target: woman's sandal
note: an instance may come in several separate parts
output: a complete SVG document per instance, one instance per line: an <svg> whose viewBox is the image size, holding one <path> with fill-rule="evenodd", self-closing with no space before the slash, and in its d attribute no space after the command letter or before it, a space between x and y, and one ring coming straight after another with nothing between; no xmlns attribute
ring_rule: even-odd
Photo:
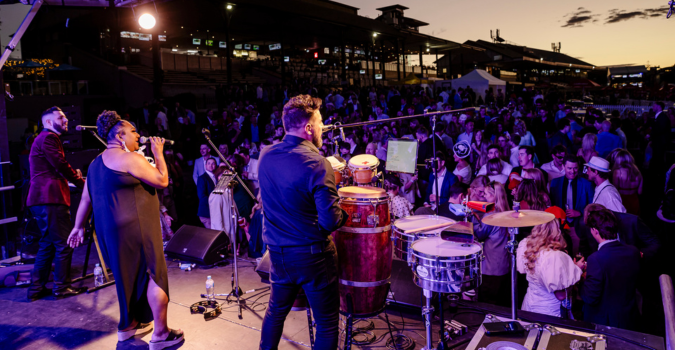
<svg viewBox="0 0 675 350"><path fill-rule="evenodd" d="M138 334L146 333L153 330L152 323L144 323L138 322L136 326L130 330L124 331L117 331L118 337L118 341L121 342L125 341L133 337Z"/></svg>
<svg viewBox="0 0 675 350"><path fill-rule="evenodd" d="M176 345L184 340L184 333L179 330L171 329L166 339L162 341L150 341L149 346L149 350L159 350Z"/></svg>

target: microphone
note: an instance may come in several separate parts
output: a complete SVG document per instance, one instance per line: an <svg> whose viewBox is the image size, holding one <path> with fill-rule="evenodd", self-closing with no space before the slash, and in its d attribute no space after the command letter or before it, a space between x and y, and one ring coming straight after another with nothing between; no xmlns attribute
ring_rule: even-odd
<svg viewBox="0 0 675 350"><path fill-rule="evenodd" d="M206 129L208 128L203 128L201 132L206 135L209 136L210 136L210 130Z"/></svg>
<svg viewBox="0 0 675 350"><path fill-rule="evenodd" d="M78 131L83 131L88 129L92 129L96 130L98 128L95 126L88 126L78 125L74 128Z"/></svg>
<svg viewBox="0 0 675 350"><path fill-rule="evenodd" d="M141 137L139 142L142 144L146 144L150 143L150 139L148 137L142 136ZM165 139L165 143L171 145L175 144L174 143L174 141L172 140Z"/></svg>
<svg viewBox="0 0 675 350"><path fill-rule="evenodd" d="M324 125L322 128L322 133L323 133L334 130L337 128L335 125Z"/></svg>
<svg viewBox="0 0 675 350"><path fill-rule="evenodd" d="M340 129L340 133L341 139L344 143L346 141L345 134L344 135L344 130L341 126Z"/></svg>

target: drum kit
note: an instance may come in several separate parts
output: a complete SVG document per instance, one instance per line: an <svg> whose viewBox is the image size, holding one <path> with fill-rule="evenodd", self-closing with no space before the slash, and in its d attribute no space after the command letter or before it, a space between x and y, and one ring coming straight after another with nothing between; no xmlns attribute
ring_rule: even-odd
<svg viewBox="0 0 675 350"><path fill-rule="evenodd" d="M389 289L393 258L406 261L412 270L414 283L423 290L427 305L422 308L426 331L426 350L432 349L432 337L431 316L434 310L431 304L432 293L447 294L457 294L477 289L482 281L481 266L484 257L481 243L466 240L467 228L470 224L435 215L416 215L395 220L392 225L389 211L390 199L383 189L365 186L348 186L339 188L340 206L349 216L347 223L333 234L338 253L340 290L340 312L347 317L345 349L350 349L353 318L367 318L375 316L383 311ZM518 228L534 226L554 220L554 215L541 211L525 210L486 214L482 220L484 224L501 227L508 227L511 238L507 246L512 258L512 311L514 320L516 307L515 238ZM459 236L446 233L451 231L460 232ZM470 211L470 205L465 205L466 211ZM445 321L441 313L441 325Z"/></svg>

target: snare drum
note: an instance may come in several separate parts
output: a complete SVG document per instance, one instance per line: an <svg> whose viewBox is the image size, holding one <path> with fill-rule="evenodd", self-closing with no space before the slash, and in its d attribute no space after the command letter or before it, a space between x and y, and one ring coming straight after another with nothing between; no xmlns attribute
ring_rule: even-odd
<svg viewBox="0 0 675 350"><path fill-rule="evenodd" d="M346 162L345 160L341 158L339 159L333 156L328 156L330 157L326 157L326 158L330 163L333 169L335 177L335 181L336 185L342 183L343 179L343 173L346 167Z"/></svg>
<svg viewBox="0 0 675 350"><path fill-rule="evenodd" d="M358 155L352 157L349 161L349 169L351 170L354 182L358 184L367 184L371 183L373 178L377 175L377 169L380 164L378 158L372 155L366 154Z"/></svg>
<svg viewBox="0 0 675 350"><path fill-rule="evenodd" d="M445 217L433 215L416 215L399 219L394 222L393 229L392 238L394 249L394 257L404 261L410 262L409 250L410 244L418 239L439 236L440 233L446 226L439 228L423 229L425 228L436 227L440 225L456 223L455 221ZM418 231L409 233L409 231ZM420 231L417 230L424 229Z"/></svg>
<svg viewBox="0 0 675 350"><path fill-rule="evenodd" d="M444 241L439 236L414 241L410 246L414 283L424 289L442 293L459 293L475 289L480 286L482 280L481 273L481 265L483 258L482 246L477 243L463 243Z"/></svg>

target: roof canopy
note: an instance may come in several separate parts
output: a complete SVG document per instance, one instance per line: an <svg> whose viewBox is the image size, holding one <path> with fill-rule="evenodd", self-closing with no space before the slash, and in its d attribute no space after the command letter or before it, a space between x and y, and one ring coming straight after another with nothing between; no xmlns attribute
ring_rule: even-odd
<svg viewBox="0 0 675 350"><path fill-rule="evenodd" d="M483 70L476 69L468 74L463 76L460 78L452 80L452 86L454 89L471 87L478 96L485 98L485 91L493 86L500 86L504 87L506 85L506 81L497 78Z"/></svg>

